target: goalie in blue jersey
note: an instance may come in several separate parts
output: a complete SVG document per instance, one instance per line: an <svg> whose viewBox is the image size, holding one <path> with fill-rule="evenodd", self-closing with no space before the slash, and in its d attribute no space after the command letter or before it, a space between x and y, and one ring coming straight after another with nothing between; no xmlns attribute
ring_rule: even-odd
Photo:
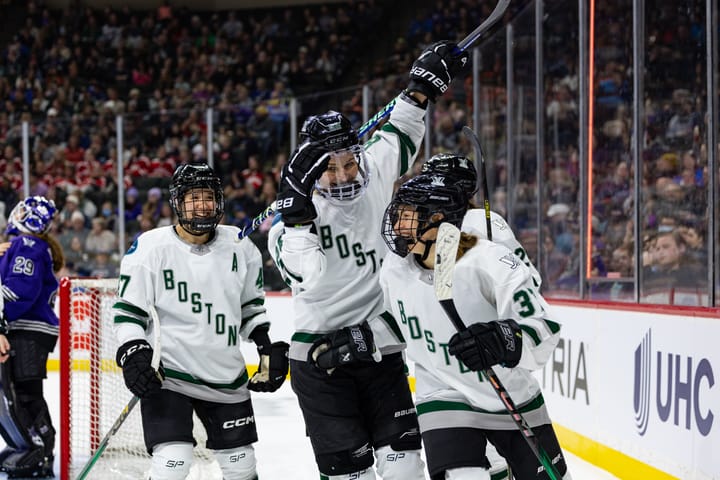
<svg viewBox="0 0 720 480"><path fill-rule="evenodd" d="M1 468L11 478L31 477L40 478L53 476L55 433L43 392L43 379L47 377L46 364L49 353L54 349L58 334L58 319L53 309L59 283L55 276L64 264L63 252L57 240L48 233L57 210L53 201L38 195L21 200L10 213L6 234L13 236L9 247L0 258L0 277L3 283L4 317L0 329L12 348L8 352L4 343L0 341L0 362L9 353L11 358L0 367L2 390L5 399L0 406L0 431L7 445L0 455Z"/></svg>

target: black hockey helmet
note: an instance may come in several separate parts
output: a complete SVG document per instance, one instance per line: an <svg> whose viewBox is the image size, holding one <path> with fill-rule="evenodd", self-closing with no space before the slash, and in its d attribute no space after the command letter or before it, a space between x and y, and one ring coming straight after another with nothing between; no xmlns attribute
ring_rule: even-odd
<svg viewBox="0 0 720 480"><path fill-rule="evenodd" d="M205 162L180 164L173 174L170 186L170 194L171 206L181 226L191 234L200 235L214 231L224 214L224 196L220 180L215 174L212 168ZM215 203L214 211L210 211L204 208L204 203L199 199L193 199L191 210L187 206L185 199L187 193L195 189L207 189L213 192Z"/></svg>
<svg viewBox="0 0 720 480"><path fill-rule="evenodd" d="M315 188L319 193L333 203L345 203L357 199L364 193L369 182L369 168L365 153L359 142L358 136L349 119L340 113L331 110L323 114L309 117L305 122L299 134L301 141L317 142L322 144L331 154L326 172L316 181Z"/></svg>
<svg viewBox="0 0 720 480"><path fill-rule="evenodd" d="M456 183L451 177L447 177L441 174L425 175L421 174L402 184L384 213L382 235L390 250L405 258L425 232L438 226L443 222L448 222L460 228L468 206L465 192Z"/></svg>
<svg viewBox="0 0 720 480"><path fill-rule="evenodd" d="M472 199L477 190L477 172L474 163L464 156L455 154L442 153L433 156L424 163L421 168L421 174L440 174L450 179L459 186L465 193L468 201Z"/></svg>
<svg viewBox="0 0 720 480"><path fill-rule="evenodd" d="M308 117L305 121L299 134L300 141L322 142L328 151L334 151L346 149L359 144L359 138L349 119L337 111L331 110L323 114Z"/></svg>

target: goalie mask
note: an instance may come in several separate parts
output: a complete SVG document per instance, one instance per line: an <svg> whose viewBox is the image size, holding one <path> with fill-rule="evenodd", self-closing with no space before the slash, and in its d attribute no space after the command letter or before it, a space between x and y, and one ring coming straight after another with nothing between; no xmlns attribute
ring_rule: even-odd
<svg viewBox="0 0 720 480"><path fill-rule="evenodd" d="M459 186L465 193L469 202L477 191L477 172L474 163L464 156L452 154L442 153L433 156L422 165L421 170L421 174L426 174L430 175L437 174L445 176L453 183Z"/></svg>
<svg viewBox="0 0 720 480"><path fill-rule="evenodd" d="M224 196L220 180L209 165L204 163L189 163L178 166L173 175L170 186L170 200L171 206L182 228L194 235L200 235L213 232L223 216L224 210Z"/></svg>
<svg viewBox="0 0 720 480"><path fill-rule="evenodd" d="M300 140L305 141L320 142L330 151L330 157L327 169L317 181L315 187L318 192L333 203L340 203L350 201L360 197L365 190L369 180L368 166L363 147L359 144L359 140L356 132L347 118L338 112L331 110L324 114L310 117L305 121L300 133Z"/></svg>
<svg viewBox="0 0 720 480"><path fill-rule="evenodd" d="M17 235L23 233L28 234L41 235L46 233L50 229L52 221L57 211L54 201L41 196L34 196L23 199L14 207L9 216L5 234L12 235Z"/></svg>
<svg viewBox="0 0 720 480"><path fill-rule="evenodd" d="M402 257L408 256L418 242L423 242L422 237L427 231L438 227L443 222L448 222L460 228L467 209L467 202L464 191L456 185L452 178L439 175L420 175L402 184L384 213L382 236L391 251Z"/></svg>

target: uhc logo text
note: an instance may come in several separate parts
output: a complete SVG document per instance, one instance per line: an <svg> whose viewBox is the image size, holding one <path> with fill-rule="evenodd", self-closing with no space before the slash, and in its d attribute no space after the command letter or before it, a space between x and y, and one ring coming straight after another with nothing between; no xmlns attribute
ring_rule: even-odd
<svg viewBox="0 0 720 480"><path fill-rule="evenodd" d="M710 433L714 419L714 414L707 401L702 401L714 385L714 376L711 363L705 358L696 358L675 353L652 350L652 329L648 331L634 352L634 406L636 427L640 435L645 435L648 428L649 421L654 405L658 418L663 422L669 422L672 415L672 422L677 426L681 426L688 430L695 428L705 437Z"/></svg>

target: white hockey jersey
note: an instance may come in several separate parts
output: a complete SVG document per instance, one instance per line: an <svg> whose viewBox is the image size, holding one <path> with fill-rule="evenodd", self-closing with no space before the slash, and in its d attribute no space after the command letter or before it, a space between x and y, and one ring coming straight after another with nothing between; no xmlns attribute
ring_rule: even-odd
<svg viewBox="0 0 720 480"><path fill-rule="evenodd" d="M494 211L490 211L490 216L492 232L492 241L505 246L518 256L523 263L530 269L534 284L536 288L540 289L542 282L541 275L530 260L526 251L516 238L510 227L502 216ZM468 210L463 220L461 231L477 236L483 239L488 239L487 230L487 223L484 209L477 208Z"/></svg>
<svg viewBox="0 0 720 480"><path fill-rule="evenodd" d="M239 402L250 398L246 387L248 376L239 343L242 339L247 341L254 328L268 322L265 311L261 254L249 238L238 240L238 228L220 225L211 241L203 245L192 245L182 240L171 226L154 229L141 235L131 247L121 261L117 301L113 308L115 329L119 344L135 339L145 339L153 346L156 327L149 314L148 305L154 305L159 317L161 357L166 375L163 387L195 398L221 403Z"/></svg>
<svg viewBox="0 0 720 480"><path fill-rule="evenodd" d="M496 366L492 367L517 405L526 407L523 412L531 426L547 423L549 419L542 399L539 384L530 372L542 367L548 360L559 339L559 325L548 318L548 306L533 284L529 269L505 246L479 238L478 243L457 262L453 275L453 297L458 311L465 324L512 318L517 321L523 332L523 349L519 365L512 369ZM413 255L403 258L390 253L386 258L381 271L381 283L385 296L386 308L390 310L397 320L407 345L407 357L416 363L416 397L419 414L424 413L422 405L433 401L454 402L482 415L484 428L501 429L515 429L514 424L489 382L479 373L468 370L459 360L448 353L448 342L456 330L437 300L433 286L433 271L420 266Z"/></svg>
<svg viewBox="0 0 720 480"><path fill-rule="evenodd" d="M317 194L312 198L318 214L313 226L285 229L282 221L276 221L269 234L268 248L287 284L292 288L295 329L290 348L290 358L305 362L311 343L323 334L368 320L375 334L375 342L383 354L401 350L403 346L396 334L397 330L394 319L383 310L382 293L378 281L380 267L387 250L381 235L383 214L392 197L395 181L411 167L424 134L424 110L398 99L388 122L364 146L369 166L370 177L366 192L356 200L340 206Z"/></svg>

